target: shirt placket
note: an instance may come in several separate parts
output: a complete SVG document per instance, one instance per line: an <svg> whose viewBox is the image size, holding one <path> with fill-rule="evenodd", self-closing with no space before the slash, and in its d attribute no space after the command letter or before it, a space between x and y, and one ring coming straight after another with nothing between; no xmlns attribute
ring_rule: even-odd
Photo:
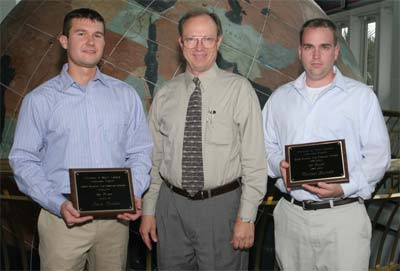
<svg viewBox="0 0 400 271"><path fill-rule="evenodd" d="M88 129L88 134L90 149L92 163L94 167L98 167L101 163L100 159L101 155L100 156L101 147L100 149L101 144L100 143L101 135L98 121L96 111L96 104L94 92L96 90L91 87L91 82L89 82L86 91L85 101L86 107L86 117Z"/></svg>

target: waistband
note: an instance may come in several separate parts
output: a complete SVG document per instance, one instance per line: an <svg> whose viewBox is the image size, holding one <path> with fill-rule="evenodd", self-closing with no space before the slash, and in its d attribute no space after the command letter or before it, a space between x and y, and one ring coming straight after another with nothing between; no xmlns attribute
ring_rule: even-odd
<svg viewBox="0 0 400 271"><path fill-rule="evenodd" d="M168 188L172 191L191 200L202 200L217 196L234 190L241 186L241 177L240 177L236 179L231 182L221 186L207 190L201 190L192 196L185 190L180 188L173 185L166 179L160 174L160 176Z"/></svg>
<svg viewBox="0 0 400 271"><path fill-rule="evenodd" d="M305 210L316 210L321 209L332 208L336 206L339 206L351 203L358 201L358 202L363 203L363 199L358 197L354 198L337 199L321 201L309 201L307 200L303 201L299 201L295 199L289 195L283 192L282 196L285 200L301 207Z"/></svg>

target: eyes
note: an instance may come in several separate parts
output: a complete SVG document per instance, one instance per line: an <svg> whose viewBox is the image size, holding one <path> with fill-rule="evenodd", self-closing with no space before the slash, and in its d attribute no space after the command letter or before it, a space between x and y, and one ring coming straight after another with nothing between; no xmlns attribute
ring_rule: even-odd
<svg viewBox="0 0 400 271"><path fill-rule="evenodd" d="M334 46L331 44L323 44L319 46L319 48L326 51L331 50ZM303 50L307 51L313 49L315 49L315 46L310 44L303 44L302 49L303 47Z"/></svg>
<svg viewBox="0 0 400 271"><path fill-rule="evenodd" d="M192 48L196 47L198 43L200 43L206 48L210 48L214 46L216 41L216 39L212 37L205 36L199 37L191 36L183 39L183 45L187 48Z"/></svg>
<svg viewBox="0 0 400 271"><path fill-rule="evenodd" d="M79 37L84 37L89 36L89 33L87 31L79 30L74 33ZM104 34L101 32L95 32L92 36L97 39L102 39L104 38Z"/></svg>

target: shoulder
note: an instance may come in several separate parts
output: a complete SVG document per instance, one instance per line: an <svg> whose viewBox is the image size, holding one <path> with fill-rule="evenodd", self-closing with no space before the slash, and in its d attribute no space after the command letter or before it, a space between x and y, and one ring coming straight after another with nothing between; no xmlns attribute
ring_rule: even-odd
<svg viewBox="0 0 400 271"><path fill-rule="evenodd" d="M378 99L372 88L367 85L364 83L345 76L342 76L342 78L344 85L345 90L350 94L348 95L357 97L357 99L365 99L370 100L370 99L374 100Z"/></svg>
<svg viewBox="0 0 400 271"><path fill-rule="evenodd" d="M106 84L107 84L114 89L119 89L123 91L134 91L136 92L134 88L132 86L125 82L121 80L114 77L110 76L106 74L102 74L102 78L104 79Z"/></svg>
<svg viewBox="0 0 400 271"><path fill-rule="evenodd" d="M168 99L171 97L176 97L183 89L184 91L185 84L185 80L184 73L183 73L176 76L170 80L165 82L157 92L154 98L158 100L163 99Z"/></svg>
<svg viewBox="0 0 400 271"><path fill-rule="evenodd" d="M39 101L50 100L55 99L56 94L61 91L63 90L63 83L59 74L56 76L43 83L32 90L27 94L25 95L24 100L35 101Z"/></svg>
<svg viewBox="0 0 400 271"><path fill-rule="evenodd" d="M270 100L278 99L287 98L287 96L295 90L295 86L294 85L295 81L291 81L287 83L282 85L272 92L272 93L269 99Z"/></svg>
<svg viewBox="0 0 400 271"><path fill-rule="evenodd" d="M239 84L246 87L252 88L252 86L248 79L245 77L241 75L237 74L227 71L220 69L218 69L218 80L225 84L227 83L232 84Z"/></svg>

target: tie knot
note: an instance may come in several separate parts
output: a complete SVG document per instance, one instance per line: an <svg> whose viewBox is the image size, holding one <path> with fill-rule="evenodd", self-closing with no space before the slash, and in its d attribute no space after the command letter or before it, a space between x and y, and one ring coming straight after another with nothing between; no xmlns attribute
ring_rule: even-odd
<svg viewBox="0 0 400 271"><path fill-rule="evenodd" d="M195 84L196 88L200 88L200 81L198 77L194 77L193 80L193 81Z"/></svg>

